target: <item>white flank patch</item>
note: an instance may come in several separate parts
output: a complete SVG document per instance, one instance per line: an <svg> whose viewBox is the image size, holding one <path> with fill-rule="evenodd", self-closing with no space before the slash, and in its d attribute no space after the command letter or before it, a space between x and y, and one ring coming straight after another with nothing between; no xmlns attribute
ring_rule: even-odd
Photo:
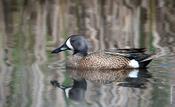
<svg viewBox="0 0 175 107"><path fill-rule="evenodd" d="M66 97L69 98L69 91L73 88L66 88L65 91Z"/></svg>
<svg viewBox="0 0 175 107"><path fill-rule="evenodd" d="M70 37L66 42L66 44L69 48L73 50L74 49L70 42Z"/></svg>
<svg viewBox="0 0 175 107"><path fill-rule="evenodd" d="M134 70L130 72L128 76L131 78L137 78L138 76L139 69L138 71L138 69L134 69Z"/></svg>
<svg viewBox="0 0 175 107"><path fill-rule="evenodd" d="M139 64L138 61L137 61L133 59L131 61L130 59L129 66L130 66L134 68L139 68Z"/></svg>

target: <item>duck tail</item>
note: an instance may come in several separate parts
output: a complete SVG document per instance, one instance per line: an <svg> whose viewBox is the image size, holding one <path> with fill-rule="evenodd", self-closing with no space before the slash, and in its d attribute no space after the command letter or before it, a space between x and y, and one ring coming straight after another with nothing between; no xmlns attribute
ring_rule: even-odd
<svg viewBox="0 0 175 107"><path fill-rule="evenodd" d="M141 68L146 68L147 66L152 60L153 59L155 58L155 54L151 54L153 55L150 55L145 58L139 62L140 69Z"/></svg>

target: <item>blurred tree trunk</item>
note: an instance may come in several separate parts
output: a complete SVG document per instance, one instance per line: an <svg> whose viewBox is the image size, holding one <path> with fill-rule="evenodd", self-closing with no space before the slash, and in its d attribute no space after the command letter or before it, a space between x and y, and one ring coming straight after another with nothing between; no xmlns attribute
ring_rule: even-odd
<svg viewBox="0 0 175 107"><path fill-rule="evenodd" d="M15 16L14 12L17 12L28 7L27 11L24 10L24 14L28 14L29 21L25 16L21 19L27 19L23 22L31 26L29 27L34 27L36 25L36 33L34 34L32 29L30 28L30 36L32 35L40 38L40 41L43 41L41 47L46 45L48 46L47 50L52 50L54 44L54 47L57 46L64 41L67 36L73 34L82 34L86 36L92 44L93 49L115 48L136 47L145 47L153 49L153 45L158 48L162 48L158 45L159 41L163 41L160 43L167 45L171 44L174 45L174 39L169 39L174 37L174 22L173 18L174 1L172 0L164 1L166 0L101 0L92 0L88 1L82 0L77 0L73 1L69 0L39 0L35 1L31 0L20 0L24 8L16 8L17 2L13 1L9 2L5 0L2 1L4 8L4 17L5 29L7 36L7 44L9 48L13 47L15 46L13 33L16 28L15 21ZM172 46L170 50L175 50ZM45 50L43 47L43 53L43 54ZM155 40L154 44L151 43ZM62 58L63 54L59 57ZM37 7L35 3L38 3ZM34 25L30 25L31 22Z"/></svg>
<svg viewBox="0 0 175 107"><path fill-rule="evenodd" d="M36 58L37 58L36 60L40 62L45 62L46 58L46 52L45 47L46 49L46 44L47 28L46 30L47 26L46 24L47 20L48 8L48 3L47 1L45 2L40 1L42 2L37 1L35 7L36 5L36 27L35 46L34 50Z"/></svg>
<svg viewBox="0 0 175 107"><path fill-rule="evenodd" d="M4 13L4 9L2 1L0 1L0 100L1 98L0 103L0 107L4 107L5 105L6 100L5 97L6 99L5 86L4 88L5 84L4 82L5 80L5 75L6 77L5 72L6 72L5 70L6 68L5 61L8 62L7 57L5 54L6 54L4 50L5 47L6 49L6 42L5 42L6 40L5 35L6 37L5 30L4 16L3 11Z"/></svg>
<svg viewBox="0 0 175 107"><path fill-rule="evenodd" d="M157 32L154 32L155 36L158 36L160 41L159 42L160 46L162 47L166 47L168 46L171 51L174 52L175 50L175 17L174 19L175 15L175 1L173 0L157 0L155 10L155 22L156 20L155 27L155 31Z"/></svg>
<svg viewBox="0 0 175 107"><path fill-rule="evenodd" d="M7 44L4 42L6 41L5 38L5 29L4 16L3 11L4 13L4 9L2 1L0 1L0 26L1 24L0 28L0 32L1 30L0 35L0 69L1 69L3 61L4 50L2 50L6 47L3 45Z"/></svg>

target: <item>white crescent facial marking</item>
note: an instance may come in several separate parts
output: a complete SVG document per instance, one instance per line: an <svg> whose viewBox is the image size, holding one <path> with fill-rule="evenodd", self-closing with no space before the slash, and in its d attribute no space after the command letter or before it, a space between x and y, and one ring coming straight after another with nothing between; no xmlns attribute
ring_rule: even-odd
<svg viewBox="0 0 175 107"><path fill-rule="evenodd" d="M134 70L130 72L128 76L131 78L137 78L138 76L139 69L138 71L138 69L134 69Z"/></svg>
<svg viewBox="0 0 175 107"><path fill-rule="evenodd" d="M129 65L130 66L133 68L139 68L139 64L138 61L135 60L135 59L131 59L133 60L130 60Z"/></svg>
<svg viewBox="0 0 175 107"><path fill-rule="evenodd" d="M68 47L69 48L73 50L74 49L70 42L70 37L66 42L66 44Z"/></svg>
<svg viewBox="0 0 175 107"><path fill-rule="evenodd" d="M65 91L66 97L69 98L69 91L73 88L66 88Z"/></svg>

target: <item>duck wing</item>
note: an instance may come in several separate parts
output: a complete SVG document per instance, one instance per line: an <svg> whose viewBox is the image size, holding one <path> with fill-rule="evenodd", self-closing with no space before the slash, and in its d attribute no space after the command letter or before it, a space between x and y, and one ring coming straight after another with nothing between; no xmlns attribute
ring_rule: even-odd
<svg viewBox="0 0 175 107"><path fill-rule="evenodd" d="M133 59L139 62L140 67L145 67L150 63L153 58L154 58L155 54L149 54L145 53L146 51L146 49L144 48L135 48L131 49L119 49L105 50L105 54L115 55L119 55L127 58L131 60L133 60Z"/></svg>
<svg viewBox="0 0 175 107"><path fill-rule="evenodd" d="M146 57L148 54L145 54L146 50L145 48L133 48L129 49L113 49L105 50L105 53L108 54L114 55L118 55L126 57L130 59L136 59L140 60Z"/></svg>
<svg viewBox="0 0 175 107"><path fill-rule="evenodd" d="M105 52L109 52L120 53L143 53L147 50L144 48L131 48L129 49L111 49L105 50Z"/></svg>

